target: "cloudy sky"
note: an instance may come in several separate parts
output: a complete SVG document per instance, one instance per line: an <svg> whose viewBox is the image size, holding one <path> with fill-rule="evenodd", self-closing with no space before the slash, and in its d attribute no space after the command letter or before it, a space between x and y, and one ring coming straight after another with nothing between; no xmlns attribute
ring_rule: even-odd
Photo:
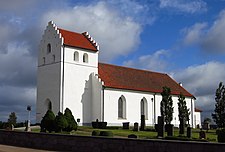
<svg viewBox="0 0 225 152"><path fill-rule="evenodd" d="M27 117L26 105L32 105L32 119L35 123L36 81L37 59L38 46L42 35L48 21L53 20L58 27L79 32L88 31L100 45L100 61L103 62L161 72L167 73L171 76L178 82L182 82L183 86L197 98L196 102L196 106L204 111L203 118L210 116L214 109L214 97L215 91L220 81L225 82L225 0L142 0L138 1L132 0L110 0L106 1L92 0L60 0L0 0L0 121L6 121L10 112L16 112L19 121L24 121Z"/></svg>

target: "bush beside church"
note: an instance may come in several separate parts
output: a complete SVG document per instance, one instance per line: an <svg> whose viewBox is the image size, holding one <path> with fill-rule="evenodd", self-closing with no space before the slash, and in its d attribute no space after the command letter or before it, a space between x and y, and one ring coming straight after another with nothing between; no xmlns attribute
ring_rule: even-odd
<svg viewBox="0 0 225 152"><path fill-rule="evenodd" d="M47 130L50 134L53 131L57 132L61 132L64 131L69 132L73 130L77 131L77 122L76 122L72 113L70 109L68 108L66 108L63 115L63 113L59 112L57 116L49 109L46 113L41 121L41 132L46 132Z"/></svg>

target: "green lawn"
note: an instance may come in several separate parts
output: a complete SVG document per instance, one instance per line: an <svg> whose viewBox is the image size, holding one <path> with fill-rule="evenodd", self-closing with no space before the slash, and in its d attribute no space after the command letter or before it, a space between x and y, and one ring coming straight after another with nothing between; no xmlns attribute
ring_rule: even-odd
<svg viewBox="0 0 225 152"><path fill-rule="evenodd" d="M77 131L72 133L72 134L76 135L80 135L91 136L92 131L95 130L99 130L112 131L114 135L114 137L118 137L127 138L128 135L133 134L137 135L139 137L137 138L146 139L153 139L157 138L157 132L149 131L132 131L131 129L129 130L125 130L121 128L117 128L115 129L111 128L105 129L94 129L91 127L83 126L79 126ZM212 142L216 142L217 140L216 130L208 130L210 131L206 132L206 137L208 141ZM199 134L200 130L198 129L192 129L192 138L195 139L199 139ZM175 128L174 131L174 136L179 136L179 129ZM165 135L166 137L166 132Z"/></svg>
<svg viewBox="0 0 225 152"><path fill-rule="evenodd" d="M137 135L139 139L156 139L157 137L157 132L151 131L133 131L132 129L128 130L125 130L120 127L107 127L107 129L93 129L92 127L84 126L79 126L77 131L73 131L69 133L63 132L63 134L79 135L84 136L91 136L93 130L106 131L112 131L114 135L114 137L125 138L129 137L128 136L128 135L133 134ZM208 130L210 131L206 132L206 137L209 142L217 142L217 139L216 130ZM192 129L192 139L199 139L199 134L200 130L198 129ZM177 137L179 136L179 129L175 128L174 131L174 136ZM34 129L36 130L31 130L34 132L40 132L40 129ZM166 137L166 132L165 135Z"/></svg>

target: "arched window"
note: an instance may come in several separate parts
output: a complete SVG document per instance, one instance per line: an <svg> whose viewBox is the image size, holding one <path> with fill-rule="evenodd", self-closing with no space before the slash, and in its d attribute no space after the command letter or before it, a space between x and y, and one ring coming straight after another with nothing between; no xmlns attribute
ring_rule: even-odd
<svg viewBox="0 0 225 152"><path fill-rule="evenodd" d="M74 61L79 61L79 54L76 50L74 53Z"/></svg>
<svg viewBox="0 0 225 152"><path fill-rule="evenodd" d="M53 62L55 62L55 55L53 55L52 58L53 58Z"/></svg>
<svg viewBox="0 0 225 152"><path fill-rule="evenodd" d="M88 54L86 53L84 53L83 57L83 61L84 63L88 63Z"/></svg>
<svg viewBox="0 0 225 152"><path fill-rule="evenodd" d="M45 64L45 57L43 57L43 64Z"/></svg>
<svg viewBox="0 0 225 152"><path fill-rule="evenodd" d="M47 48L47 53L51 53L51 45L52 44L48 43Z"/></svg>
<svg viewBox="0 0 225 152"><path fill-rule="evenodd" d="M121 96L118 101L118 118L120 118L125 119L126 117L126 101L124 96Z"/></svg>
<svg viewBox="0 0 225 152"><path fill-rule="evenodd" d="M48 110L52 110L52 102L48 99L46 99L45 104L46 108L46 112Z"/></svg>
<svg viewBox="0 0 225 152"><path fill-rule="evenodd" d="M140 105L141 109L141 115L145 115L145 119L148 119L148 111L147 102L146 98L143 98L141 101Z"/></svg>

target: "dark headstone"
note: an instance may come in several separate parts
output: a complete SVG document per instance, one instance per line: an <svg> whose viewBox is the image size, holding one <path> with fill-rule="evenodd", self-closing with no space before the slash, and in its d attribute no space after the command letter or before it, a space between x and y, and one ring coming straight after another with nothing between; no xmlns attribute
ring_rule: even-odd
<svg viewBox="0 0 225 152"><path fill-rule="evenodd" d="M133 131L139 131L139 127L137 122L135 122L134 125Z"/></svg>
<svg viewBox="0 0 225 152"><path fill-rule="evenodd" d="M145 115L141 115L141 123L140 130L143 131L145 130Z"/></svg>
<svg viewBox="0 0 225 152"><path fill-rule="evenodd" d="M129 129L129 122L123 122L123 129Z"/></svg>
<svg viewBox="0 0 225 152"><path fill-rule="evenodd" d="M158 116L158 136L159 138L163 138L164 136L164 129L165 131L164 126L164 120L162 116Z"/></svg>
<svg viewBox="0 0 225 152"><path fill-rule="evenodd" d="M191 138L191 127L187 127L187 137L190 138Z"/></svg>
<svg viewBox="0 0 225 152"><path fill-rule="evenodd" d="M201 130L199 133L199 139L206 139L206 135L205 131Z"/></svg>
<svg viewBox="0 0 225 152"><path fill-rule="evenodd" d="M184 134L185 124L185 123L184 119L182 119L180 120L179 129L179 134Z"/></svg>
<svg viewBox="0 0 225 152"><path fill-rule="evenodd" d="M174 129L172 124L167 124L167 136L173 136Z"/></svg>

